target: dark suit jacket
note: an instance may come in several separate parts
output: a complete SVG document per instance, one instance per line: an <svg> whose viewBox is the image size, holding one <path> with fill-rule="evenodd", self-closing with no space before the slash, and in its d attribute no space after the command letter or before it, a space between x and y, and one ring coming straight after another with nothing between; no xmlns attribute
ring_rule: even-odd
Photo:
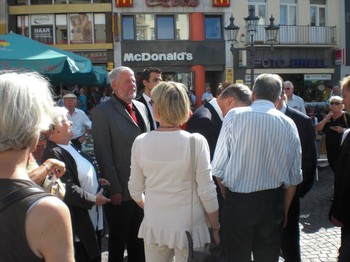
<svg viewBox="0 0 350 262"><path fill-rule="evenodd" d="M137 101L138 101L144 104L146 108L148 114L148 118L150 123L150 130L154 130L153 120L154 122L154 120L147 104L147 102L143 96L141 93L141 95L138 99L137 97Z"/></svg>
<svg viewBox="0 0 350 262"><path fill-rule="evenodd" d="M309 192L312 187L316 173L317 163L317 157L315 131L312 122L311 118L304 114L288 106L287 107L285 114L293 120L297 127L301 143L302 151L302 171L303 179L302 183L298 185L296 194L300 197L306 196L304 195Z"/></svg>
<svg viewBox="0 0 350 262"><path fill-rule="evenodd" d="M42 162L50 158L57 159L65 163L66 172L60 179L66 186L66 193L63 200L70 210L72 226L74 235L78 236L87 253L91 259L98 257L100 253L96 239L95 231L88 212L95 203L95 199L81 188L78 176L77 165L74 159L69 152L59 146L55 143L48 140L42 156Z"/></svg>
<svg viewBox="0 0 350 262"><path fill-rule="evenodd" d="M120 193L122 194L122 201L128 201L132 200L128 189L128 183L130 174L131 156L131 147L136 137L141 134L141 130L132 119L122 104L112 95L109 100L101 104L94 109L92 116L92 136L94 143L94 150L96 159L101 173L101 177L106 178L110 183L110 194L113 195ZM144 125L148 132L150 129L150 124L148 120L147 111L143 104L135 100L131 101L144 121Z"/></svg>
<svg viewBox="0 0 350 262"><path fill-rule="evenodd" d="M214 108L209 102L206 102L196 110L188 121L186 126L186 130L191 133L199 133L203 135L207 139L210 149L210 156L212 161L220 130L222 126L222 121L218 114Z"/></svg>
<svg viewBox="0 0 350 262"><path fill-rule="evenodd" d="M340 150L336 161L335 168L334 194L334 199L332 203L330 211L330 215L332 215L346 226L350 226L350 163L350 134L348 134L340 148Z"/></svg>

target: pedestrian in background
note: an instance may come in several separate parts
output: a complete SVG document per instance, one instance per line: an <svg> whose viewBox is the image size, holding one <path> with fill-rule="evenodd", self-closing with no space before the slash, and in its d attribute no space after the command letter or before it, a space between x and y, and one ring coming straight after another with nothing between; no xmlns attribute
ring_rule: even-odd
<svg viewBox="0 0 350 262"><path fill-rule="evenodd" d="M134 141L137 136L150 130L150 125L145 107L141 102L134 100L136 96L136 82L133 70L128 67L121 66L114 69L109 73L109 79L114 93L109 100L96 107L92 116L92 135L94 143L94 152L101 172L101 176L110 182L110 195L111 203L106 205L106 216L109 227L108 250L110 262L122 262L125 248L127 248L128 258L128 262L140 262L145 261L144 252L143 241L137 237L139 228L143 218L143 209L138 206L131 198L128 188L128 183L130 175L130 170L131 148Z"/></svg>
<svg viewBox="0 0 350 262"><path fill-rule="evenodd" d="M136 138L132 148L131 173L129 184L130 194L139 206L145 210L145 216L139 230L139 237L144 239L146 260L150 262L169 262L175 254L176 261L187 261L189 253L188 244L185 231L192 233L195 248L204 248L205 244L211 242L206 219L208 217L210 226L213 230L213 238L217 245L220 241L219 236L218 205L214 183L211 176L211 171L208 145L204 137L199 134L191 135L185 131L181 130L180 126L188 120L190 105L186 87L182 84L173 82L161 82L152 91L152 101L155 118L160 124L157 130L141 135ZM195 163L192 162L190 137L193 136L195 146ZM191 209L193 204L193 232L191 232ZM192 179L195 179L195 185L192 189ZM193 203L191 202L191 194L193 194Z"/></svg>
<svg viewBox="0 0 350 262"><path fill-rule="evenodd" d="M297 128L291 119L275 108L281 93L283 83L277 75L269 74L262 74L256 79L253 89L253 104L249 107L242 107L231 109L225 117L215 151L213 162L213 175L217 177L223 195L225 199L222 223L222 243L228 253L229 261L251 261L252 254L255 261L278 261L279 257L283 230L283 226L287 223L288 210L295 193L296 187L302 180L301 169L301 147Z"/></svg>
<svg viewBox="0 0 350 262"><path fill-rule="evenodd" d="M290 81L285 81L284 84L284 89L285 93L287 96L287 102L288 106L301 112L305 114L306 114L305 105L304 101L301 97L294 94L294 86L292 82Z"/></svg>

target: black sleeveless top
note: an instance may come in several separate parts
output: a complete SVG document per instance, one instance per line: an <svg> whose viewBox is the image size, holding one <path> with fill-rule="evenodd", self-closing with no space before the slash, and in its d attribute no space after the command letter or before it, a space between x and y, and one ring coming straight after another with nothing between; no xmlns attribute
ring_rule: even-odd
<svg viewBox="0 0 350 262"><path fill-rule="evenodd" d="M34 202L43 197L47 196L47 194L40 194L30 195L28 197L21 199L6 207L4 210L0 211L0 262L15 261L30 261L28 262L45 261L34 254L29 245L26 237L25 226L26 215L28 210ZM32 187L39 187L31 181L16 179L0 179L0 200L19 188Z"/></svg>

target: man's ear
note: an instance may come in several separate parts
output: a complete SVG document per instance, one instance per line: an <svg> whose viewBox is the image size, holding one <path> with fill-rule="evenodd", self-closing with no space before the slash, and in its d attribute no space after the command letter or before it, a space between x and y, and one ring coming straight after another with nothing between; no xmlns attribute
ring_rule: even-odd
<svg viewBox="0 0 350 262"><path fill-rule="evenodd" d="M256 99L255 93L252 93L252 101L253 103Z"/></svg>

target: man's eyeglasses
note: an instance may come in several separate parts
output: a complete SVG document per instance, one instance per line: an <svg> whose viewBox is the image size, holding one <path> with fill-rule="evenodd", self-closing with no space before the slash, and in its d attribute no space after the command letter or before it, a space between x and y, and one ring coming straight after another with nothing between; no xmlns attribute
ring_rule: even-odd
<svg viewBox="0 0 350 262"><path fill-rule="evenodd" d="M341 105L343 103L337 102L330 102L330 105Z"/></svg>

